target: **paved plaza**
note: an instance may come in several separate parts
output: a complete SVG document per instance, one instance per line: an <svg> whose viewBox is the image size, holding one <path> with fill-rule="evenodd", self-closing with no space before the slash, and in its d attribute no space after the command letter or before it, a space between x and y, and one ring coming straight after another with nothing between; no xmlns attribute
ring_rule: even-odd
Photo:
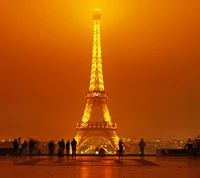
<svg viewBox="0 0 200 178"><path fill-rule="evenodd" d="M123 160L119 161L118 157L112 156L107 156L103 157L97 156L80 156L73 160L70 158L63 157L61 158L55 156L53 157L44 156L38 157L30 157L0 157L0 177L3 178L60 178L110 178L112 177L117 178L200 178L200 158L174 157L165 157L147 156L142 159L136 156L131 157L129 156L124 156Z"/></svg>

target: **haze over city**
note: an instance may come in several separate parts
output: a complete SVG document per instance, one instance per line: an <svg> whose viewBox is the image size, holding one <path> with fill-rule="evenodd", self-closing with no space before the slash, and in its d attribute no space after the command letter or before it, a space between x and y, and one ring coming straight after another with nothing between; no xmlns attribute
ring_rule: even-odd
<svg viewBox="0 0 200 178"><path fill-rule="evenodd" d="M159 137L165 139L194 137L200 133L199 127L200 123L200 60L200 15L199 10L200 2L196 0L179 0L162 2L158 0L151 1L127 0L122 1L114 0L106 1L88 0L82 1L78 0L54 1L37 0L31 1L19 0L17 1L1 1L0 12L0 122L0 139L21 137L26 138L32 137L40 139L70 139L74 136L76 129L76 123L81 121L86 101L85 96L88 92L91 67L93 31L93 23L92 14L94 9L99 8L102 14L101 25L102 54L105 89L108 96L108 104L112 120L118 124L118 133L120 137L150 138ZM97 111L96 119L101 117L100 112Z"/></svg>

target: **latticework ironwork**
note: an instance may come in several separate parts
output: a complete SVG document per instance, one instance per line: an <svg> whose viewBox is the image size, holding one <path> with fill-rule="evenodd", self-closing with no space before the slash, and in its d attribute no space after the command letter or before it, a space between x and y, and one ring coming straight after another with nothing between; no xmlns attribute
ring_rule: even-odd
<svg viewBox="0 0 200 178"><path fill-rule="evenodd" d="M76 141L77 139L78 147L78 152L83 144L85 142L90 138L95 137L101 137L107 139L108 143L110 144L114 151L117 149L118 145L119 138L117 132L117 125L116 123L112 123L107 103L108 98L105 92L104 82L103 77L102 62L101 47L100 24L101 14L99 10L95 10L93 15L94 23L93 45L92 56L92 61L90 81L89 90L88 94L86 95L86 99L87 99L85 108L81 123L77 123L77 130L75 136ZM100 107L102 111L103 117L103 121L101 122L93 122L89 119L91 119L92 109L94 107Z"/></svg>

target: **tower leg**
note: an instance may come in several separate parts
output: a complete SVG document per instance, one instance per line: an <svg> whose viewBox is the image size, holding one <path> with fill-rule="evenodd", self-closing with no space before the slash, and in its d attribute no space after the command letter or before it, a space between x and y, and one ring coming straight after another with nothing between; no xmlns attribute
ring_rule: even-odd
<svg viewBox="0 0 200 178"><path fill-rule="evenodd" d="M111 122L111 117L109 112L108 107L106 103L103 103L102 106L102 110L104 118L104 121L109 122Z"/></svg>
<svg viewBox="0 0 200 178"><path fill-rule="evenodd" d="M92 110L92 103L89 98L88 100L87 98L87 101L84 112L82 119L83 120L81 121L85 123L89 121L91 116Z"/></svg>

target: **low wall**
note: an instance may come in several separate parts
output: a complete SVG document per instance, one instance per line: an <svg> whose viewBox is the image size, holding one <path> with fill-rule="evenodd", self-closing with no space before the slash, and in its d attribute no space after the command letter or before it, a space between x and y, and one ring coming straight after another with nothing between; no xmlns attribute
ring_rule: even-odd
<svg viewBox="0 0 200 178"><path fill-rule="evenodd" d="M11 148L0 148L0 156L12 156L13 154L13 149Z"/></svg>
<svg viewBox="0 0 200 178"><path fill-rule="evenodd" d="M160 155L163 156L189 156L187 155L194 156L198 156L200 155L198 151L194 149L189 152L188 153L188 149L160 149Z"/></svg>

